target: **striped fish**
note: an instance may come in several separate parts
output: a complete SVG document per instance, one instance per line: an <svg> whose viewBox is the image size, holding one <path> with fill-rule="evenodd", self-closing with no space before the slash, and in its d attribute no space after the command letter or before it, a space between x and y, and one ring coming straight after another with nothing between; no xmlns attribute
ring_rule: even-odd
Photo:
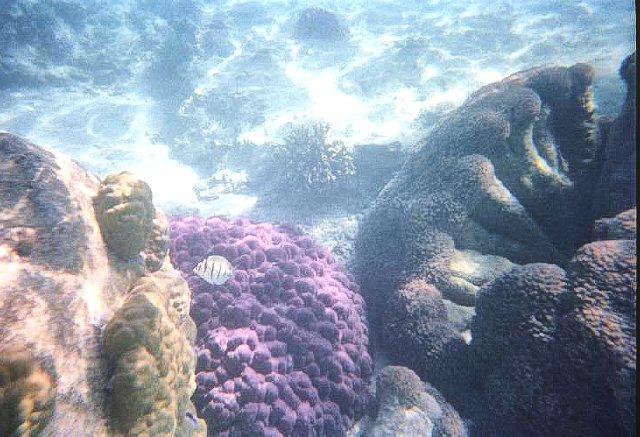
<svg viewBox="0 0 640 437"><path fill-rule="evenodd" d="M232 273L233 268L230 262L224 257L216 255L211 255L200 262L193 270L196 274L206 281L211 284L219 285L223 284L228 280Z"/></svg>

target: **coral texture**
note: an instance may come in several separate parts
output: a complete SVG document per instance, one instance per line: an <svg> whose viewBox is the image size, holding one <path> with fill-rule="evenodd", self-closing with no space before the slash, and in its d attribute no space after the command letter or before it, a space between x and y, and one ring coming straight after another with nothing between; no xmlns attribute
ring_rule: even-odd
<svg viewBox="0 0 640 437"><path fill-rule="evenodd" d="M394 366L387 366L381 370L376 378L376 397L379 404L376 420L366 434L372 437L389 437L436 436L463 437L468 435L465 425L456 411L447 403L439 392L428 384L424 384L414 372L406 367Z"/></svg>
<svg viewBox="0 0 640 437"><path fill-rule="evenodd" d="M144 249L153 227L153 222L155 215L151 190L147 184L128 172L107 176L102 182L98 194L95 199L96 214L100 223L103 238L110 249L124 260L128 260L134 257Z"/></svg>
<svg viewBox="0 0 640 437"><path fill-rule="evenodd" d="M490 275L475 283L458 276L454 265L457 251L470 253L479 271L491 271L481 264L495 265L499 256L503 271L513 263L550 262L565 264L574 250L588 239L590 232L588 196L583 188L589 184L588 171L593 154L591 95L590 86L594 69L583 63L567 68L536 68L512 75L500 82L486 86L470 96L465 103L436 125L394 178L387 184L361 222L356 243L356 273L375 320L392 291L414 275L438 287L444 297L459 304L473 305L477 288L491 279Z"/></svg>
<svg viewBox="0 0 640 437"><path fill-rule="evenodd" d="M446 384L448 379L452 378L451 372L459 360L455 356L464 353L466 345L461 335L448 320L447 311L440 293L434 286L419 279L414 279L395 291L387 303L383 319L382 339L385 352L394 358L394 362L405 365L414 370L422 377L439 386Z"/></svg>
<svg viewBox="0 0 640 437"><path fill-rule="evenodd" d="M303 40L325 40L332 41L344 39L349 35L349 31L341 21L336 14L325 9L316 7L311 7L302 11L296 23L294 34L296 38Z"/></svg>
<svg viewBox="0 0 640 437"><path fill-rule="evenodd" d="M594 228L596 239L601 240L635 239L637 224L637 214L636 207L623 212L611 218L604 218L596 221Z"/></svg>
<svg viewBox="0 0 640 437"><path fill-rule="evenodd" d="M624 60L619 70L620 76L627 87L627 94L618 117L605 128L598 145L598 175L599 179L594 192L593 218L610 217L635 206L636 202L636 60L635 52Z"/></svg>
<svg viewBox="0 0 640 437"><path fill-rule="evenodd" d="M194 390L195 355L191 343L195 338L195 326L189 315L190 292L186 283L177 272L165 264L165 267L152 276L141 278L130 292L125 301L105 327L104 336L105 352L110 366L114 369L110 383L111 388L110 405L111 418L116 429L126 435L192 435L204 431L204 426L191 419L196 416L190 398Z"/></svg>
<svg viewBox="0 0 640 437"><path fill-rule="evenodd" d="M355 168L352 154L341 141L330 141L328 137L329 124L314 120L291 125L284 139L284 144L276 145L270 163L263 172L268 173L260 178L266 180L271 191L278 196L288 198L294 194L298 196L320 195L346 178L355 174Z"/></svg>
<svg viewBox="0 0 640 437"><path fill-rule="evenodd" d="M36 435L41 432L52 416L55 400L56 391L54 377L47 371L40 367L35 358L29 352L11 347L0 347L0 435L6 436L11 435Z"/></svg>
<svg viewBox="0 0 640 437"><path fill-rule="evenodd" d="M87 436L110 435L116 431L110 426L117 422L120 434L129 434L128 423L112 419L109 413L131 408L130 398L139 398L137 369L127 368L126 353L121 360L113 360L114 369L109 367L104 356L102 329L116 312L112 327L123 314L142 318L131 321L133 327L152 321L158 322L155 340L172 352L153 350L146 361L162 375L165 369L179 369L163 378L144 380L150 387L167 386L174 390L170 396L175 402L153 404L160 423L173 417L184 423L175 428L176 435L204 435L204 424L185 415L194 409L187 400L194 393L195 361L187 339L194 336L194 327L184 319L178 325L170 307L174 305L186 315L189 304L189 294L184 280L172 269L166 256L167 247L166 222L158 211L150 218L146 241L139 242L140 236L129 233L143 256L125 260L111 252L104 240L93 203L101 187L100 181L66 157L45 150L9 133L0 133L0 355L2 359L0 383L0 434L28 433L55 436ZM109 217L110 229L126 228L126 223L139 224L140 220L130 220L127 214L116 214ZM137 314L132 307L140 297L127 297L131 289L143 291L153 305L143 306ZM117 377L110 410L106 388L115 369ZM127 174L128 186L145 187L143 183ZM129 198L121 209L128 211L131 203ZM122 403L114 406L113 399L120 399ZM112 182L122 176L107 177ZM145 211L154 211L146 204ZM147 286L153 282L153 292Z"/></svg>
<svg viewBox="0 0 640 437"><path fill-rule="evenodd" d="M473 328L474 337L471 346L476 370L475 381L481 381L488 409L478 421L480 435L506 434L511 435L632 435L635 425L636 325L636 236L631 240L611 240L594 242L581 247L572 259L566 271L550 264L532 264L512 269L481 290L476 308L477 314Z"/></svg>
<svg viewBox="0 0 640 437"><path fill-rule="evenodd" d="M464 104L441 120L408 159L400 172L387 184L360 223L356 244L356 273L370 309L370 317L393 363L408 365L443 392L462 414L472 418L477 435L602 435L609 429L616 435L627 435L635 418L635 397L631 389L635 375L635 210L597 221L595 234L601 241L585 245L593 236L593 193L600 174L609 172L616 181L616 164L605 170L591 105L591 85L594 69L584 63L569 67L536 68L517 73L472 94ZM445 302L476 308L477 316L471 327L470 345L449 342L467 322L447 320L455 308ZM623 77L631 77L633 57L623 63ZM627 110L625 124L636 115ZM616 133L613 128L599 132Z"/></svg>
<svg viewBox="0 0 640 437"><path fill-rule="evenodd" d="M367 401L367 385L372 369L372 362L367 351L368 342L364 303L357 286L343 270L333 262L328 251L294 228L240 219L230 221L215 217L206 219L191 216L171 220L171 260L183 273L193 293L191 314L197 325L197 387L194 399L199 415L207 420L209 435L321 435L342 436L363 415ZM191 271L204 257L212 254L223 255L235 266L233 276L223 285L213 286Z"/></svg>

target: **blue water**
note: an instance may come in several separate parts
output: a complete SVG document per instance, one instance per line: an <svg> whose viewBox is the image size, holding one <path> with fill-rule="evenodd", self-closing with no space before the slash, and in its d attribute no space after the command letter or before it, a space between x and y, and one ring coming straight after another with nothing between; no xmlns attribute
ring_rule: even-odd
<svg viewBox="0 0 640 437"><path fill-rule="evenodd" d="M350 146L361 144L415 143L442 114L458 106L475 89L519 70L542 64L592 63L596 68L595 103L600 115L615 115L625 92L616 71L623 58L635 49L635 9L632 1L483 1L408 1L374 0L322 2L322 6L338 14L349 35L339 42L311 42L294 39L295 20L302 9L316 4L308 1L215 1L193 0L46 1L6 0L1 16L0 127L65 152L99 175L122 169L134 170L150 183L161 205L170 208L181 206L214 212L241 213L251 208L252 199L232 198L207 209L195 196L192 188L202 176L190 166L214 144L279 142L288 123L317 118L332 124L331 134ZM176 174L170 184L163 175Z"/></svg>

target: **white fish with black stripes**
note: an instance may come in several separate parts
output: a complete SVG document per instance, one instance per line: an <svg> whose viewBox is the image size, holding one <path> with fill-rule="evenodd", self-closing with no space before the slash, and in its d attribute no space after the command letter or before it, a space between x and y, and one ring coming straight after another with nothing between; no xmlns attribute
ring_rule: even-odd
<svg viewBox="0 0 640 437"><path fill-rule="evenodd" d="M196 266L193 270L196 274L206 281L211 284L220 285L224 284L232 274L233 268L232 264L224 257L217 255L211 255L206 258L196 265Z"/></svg>

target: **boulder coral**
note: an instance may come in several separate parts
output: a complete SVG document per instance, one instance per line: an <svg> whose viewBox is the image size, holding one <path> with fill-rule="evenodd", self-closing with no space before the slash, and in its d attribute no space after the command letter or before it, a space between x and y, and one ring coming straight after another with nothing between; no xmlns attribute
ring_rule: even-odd
<svg viewBox="0 0 640 437"><path fill-rule="evenodd" d="M370 317L391 363L407 365L434 384L463 415L472 419L474 435L631 435L635 418L635 367L636 211L623 209L635 205L634 161L635 112L630 103L635 98L635 54L624 60L620 73L630 89L619 119L597 125L590 98L594 69L586 64L528 69L476 91L461 106L439 121L386 186L361 220L355 246L355 270L371 313ZM473 322L459 315L459 309L465 307L476 312ZM462 344L459 330L471 326L471 335Z"/></svg>
<svg viewBox="0 0 640 437"><path fill-rule="evenodd" d="M197 325L197 389L193 398L200 417L206 419L209 435L231 436L258 435L280 436L289 435L321 435L342 436L364 414L368 398L367 386L372 370L372 361L367 351L368 339L364 301L351 277L333 261L327 249L317 245L308 237L293 227L254 222L248 219L229 220L217 217L205 218L189 216L171 219L171 260L183 273L193 293L191 314ZM227 258L233 265L233 275L222 285L211 285L191 271L201 260L213 253Z"/></svg>
<svg viewBox="0 0 640 437"><path fill-rule="evenodd" d="M471 348L477 372L474 379L481 382L488 409L477 422L480 435L494 435L498 432L513 435L632 435L635 428L636 324L636 243L634 234L633 239L596 241L583 246L578 250L565 270L551 264L532 264L514 268L480 290L476 310Z"/></svg>
<svg viewBox="0 0 640 437"><path fill-rule="evenodd" d="M540 261L565 264L573 250L588 239L590 228L582 213L586 208L583 188L588 182L588 166L594 154L590 84L593 76L593 68L583 63L567 68L536 68L512 75L500 82L486 86L470 96L464 104L439 123L406 162L401 171L387 184L363 219L356 242L356 260L357 274L367 298L374 305L385 302L390 292L413 274L436 284L445 297L455 296L461 285L452 279L451 264L455 250L475 251L479 255L499 256L517 264Z"/></svg>
<svg viewBox="0 0 640 437"><path fill-rule="evenodd" d="M437 288L421 279L415 279L395 290L388 302L383 317L382 339L385 352L394 358L394 362L408 367L430 382L441 387L447 385L449 380L459 378L461 372L454 368L462 361L461 355L466 352L466 344L461 334L449 321L446 307L440 293Z"/></svg>
<svg viewBox="0 0 640 437"><path fill-rule="evenodd" d="M130 435L140 429L140 423L127 419L143 408L146 415L157 419L149 429L174 429L164 435L204 435L204 424L195 419L195 410L188 400L194 390L195 360L190 341L194 336L194 326L186 317L190 297L186 284L168 262L166 221L150 202L151 196L144 183L130 174L107 177L103 182L63 155L48 151L10 133L2 132L0 138L0 308L0 434L65 436ZM106 185L114 193L124 193L109 205L103 201ZM124 245L117 229L127 233L136 244ZM144 398L139 391L142 384L149 390L153 400ZM124 421L119 417L124 408L133 410ZM126 227L130 224L143 233L143 238ZM142 196L130 195L141 187ZM134 398L141 401L132 407L130 400ZM144 328L154 333L146 338ZM150 370L138 375L137 369Z"/></svg>
<svg viewBox="0 0 640 437"><path fill-rule="evenodd" d="M381 369L376 378L376 398L378 405L375 421L361 434L373 437L394 437L431 436L466 437L468 433L466 426L456 411L447 403L439 392L428 384L422 382L418 376L409 368L398 366L388 366Z"/></svg>
<svg viewBox="0 0 640 437"><path fill-rule="evenodd" d="M152 200L151 190L146 183L127 171L107 176L101 183L98 194L95 198L95 207L103 237L109 249L125 260L133 258L143 250L153 227L155 212Z"/></svg>
<svg viewBox="0 0 640 437"><path fill-rule="evenodd" d="M611 218L603 218L595 222L594 228L595 240L632 240L636 238L636 231L637 215L636 208L634 208L623 212Z"/></svg>

